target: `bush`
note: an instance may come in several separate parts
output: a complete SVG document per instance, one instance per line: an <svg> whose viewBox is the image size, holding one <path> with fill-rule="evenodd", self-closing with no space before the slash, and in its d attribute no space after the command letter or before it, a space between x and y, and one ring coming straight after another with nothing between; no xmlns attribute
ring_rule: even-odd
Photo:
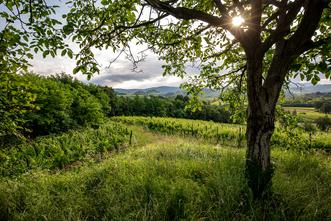
<svg viewBox="0 0 331 221"><path fill-rule="evenodd" d="M326 114L331 113L331 103L327 102L325 103L323 103L319 109L319 111Z"/></svg>
<svg viewBox="0 0 331 221"><path fill-rule="evenodd" d="M316 119L315 122L318 128L323 131L328 131L331 127L331 119L326 116L325 117L321 117Z"/></svg>
<svg viewBox="0 0 331 221"><path fill-rule="evenodd" d="M313 134L315 133L317 129L315 125L309 122L304 122L304 123L303 127L305 131Z"/></svg>

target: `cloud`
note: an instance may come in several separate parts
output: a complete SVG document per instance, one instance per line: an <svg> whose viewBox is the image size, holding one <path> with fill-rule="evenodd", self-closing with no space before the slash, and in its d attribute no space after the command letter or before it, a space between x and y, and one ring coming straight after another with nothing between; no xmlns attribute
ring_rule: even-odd
<svg viewBox="0 0 331 221"><path fill-rule="evenodd" d="M163 71L161 67L162 63L154 56L148 56L145 61L138 64L137 70L133 70L133 65L130 61L123 59L117 61L108 68L105 68L100 75L93 78L91 82L98 84L102 84L105 82L122 83L128 81L143 81L157 77L161 76Z"/></svg>
<svg viewBox="0 0 331 221"><path fill-rule="evenodd" d="M164 86L172 86L177 87L186 80L173 76L168 76L162 77L164 76L159 76L150 79L142 80L136 81L138 80L129 80L122 83L111 83L111 85L115 88L135 89L140 89L153 87Z"/></svg>
<svg viewBox="0 0 331 221"><path fill-rule="evenodd" d="M139 72L132 70L133 66L131 62L126 59L124 55L120 57L108 68L110 62L115 56L114 54L106 50L96 52L96 59L102 68L101 73L92 77L90 81L88 81L85 75L79 74L73 75L72 71L75 66L75 60L64 57L57 57L53 58L49 57L45 59L39 54L35 55L34 59L29 62L33 65L30 70L38 74L45 75L50 75L63 72L67 73L84 82L113 87L130 88L136 87L137 88L160 86L178 86L183 82L182 78L171 76L162 77L163 70L162 69L162 61L158 60L156 54L148 53L144 61L140 62L138 65Z"/></svg>

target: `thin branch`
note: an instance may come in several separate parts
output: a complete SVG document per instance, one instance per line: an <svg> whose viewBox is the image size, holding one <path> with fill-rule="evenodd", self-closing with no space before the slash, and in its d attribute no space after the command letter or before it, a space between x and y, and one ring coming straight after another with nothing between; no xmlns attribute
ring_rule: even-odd
<svg viewBox="0 0 331 221"><path fill-rule="evenodd" d="M191 20L199 20L207 23L213 26L217 27L221 27L228 31L241 43L244 48L248 48L251 43L247 41L248 37L247 34L243 30L239 28L235 28L231 25L230 18L227 14L222 14L221 17L215 16L204 12L199 10L191 9L183 7L174 7L171 5L161 1L157 0L145 0L149 5L157 10L170 14L178 19Z"/></svg>
<svg viewBox="0 0 331 221"><path fill-rule="evenodd" d="M235 70L225 75L232 75L241 71L241 74L236 76L232 79L225 85L221 88L221 93L223 93L226 88L227 88L235 81L240 77L240 85L242 80L242 79L245 74L245 73L247 69L247 65L245 64L246 65L242 66Z"/></svg>
<svg viewBox="0 0 331 221"><path fill-rule="evenodd" d="M237 43L239 42L235 40L236 41L233 41L230 45L229 44L227 48L222 51L218 52L215 53L204 58L204 60L207 60L213 58L218 57L222 55L227 53L227 52L231 51L233 46Z"/></svg>
<svg viewBox="0 0 331 221"><path fill-rule="evenodd" d="M179 44L183 42L184 41L192 40L195 37L199 35L206 30L212 26L210 25L208 25L198 30L194 33L191 35L180 40L169 43L163 44L163 46L174 46Z"/></svg>
<svg viewBox="0 0 331 221"><path fill-rule="evenodd" d="M125 50L125 45L120 51L116 57L110 61L109 60L109 65L105 68L109 69L112 64L118 60L118 59L122 54Z"/></svg>
<svg viewBox="0 0 331 221"><path fill-rule="evenodd" d="M227 9L221 1L222 0L214 0L214 2L221 14L227 13Z"/></svg>

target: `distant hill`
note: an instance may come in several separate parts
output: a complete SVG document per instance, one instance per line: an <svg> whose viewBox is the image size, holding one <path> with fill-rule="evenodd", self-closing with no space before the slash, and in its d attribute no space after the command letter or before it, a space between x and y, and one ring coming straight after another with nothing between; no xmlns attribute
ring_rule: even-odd
<svg viewBox="0 0 331 221"><path fill-rule="evenodd" d="M331 92L331 84L325 84L315 85L315 86L309 83L304 83L306 84L300 84L298 88L298 86L294 86L290 87L290 89L291 93L299 95L305 94L309 94L319 92L324 93Z"/></svg>
<svg viewBox="0 0 331 221"><path fill-rule="evenodd" d="M185 94L185 92L184 92L178 87L160 86L162 87L154 87L142 89L126 89L116 88L114 89L116 93L121 94L128 94L126 95L135 94L144 94L148 95L152 94L157 95L176 94Z"/></svg>
<svg viewBox="0 0 331 221"><path fill-rule="evenodd" d="M179 95L186 95L186 92L178 87L160 86L162 87L154 87L142 89L128 89L114 88L115 92L119 95L155 95L169 97ZM213 98L219 96L219 92L214 90L208 89L204 89L205 93L203 97L209 98Z"/></svg>
<svg viewBox="0 0 331 221"><path fill-rule="evenodd" d="M163 96L167 97L179 95L186 95L186 92L180 89L179 87L162 86L160 87L155 87L140 89L126 89L116 88L114 89L117 94L122 95L150 95ZM324 93L331 92L331 84L315 85L315 86L311 84L307 83L305 84L300 84L300 86L299 87L295 86L290 87L291 94L292 93L298 95L309 94L319 92ZM219 96L219 91L217 91L209 89L204 89L205 93L203 97L208 98L214 98Z"/></svg>

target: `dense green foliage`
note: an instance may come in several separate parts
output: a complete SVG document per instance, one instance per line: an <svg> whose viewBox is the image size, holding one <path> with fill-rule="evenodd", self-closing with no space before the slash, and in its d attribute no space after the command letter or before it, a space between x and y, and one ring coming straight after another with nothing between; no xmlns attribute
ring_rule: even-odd
<svg viewBox="0 0 331 221"><path fill-rule="evenodd" d="M60 75L47 77L43 77L32 74L25 74L21 75L15 74L11 74L1 78L0 96L1 102L0 111L1 115L0 132L0 144L4 144L14 140L23 136L37 136L63 132L71 129L90 125L97 126L102 123L106 116L110 115L112 95L114 96L112 89L93 85L87 85L66 75Z"/></svg>
<svg viewBox="0 0 331 221"><path fill-rule="evenodd" d="M137 95L132 97L126 96L117 96L114 103L113 112L115 116L152 116L165 117L186 118L190 119L211 120L215 122L219 122L228 123L231 121L230 116L230 112L223 107L219 105L213 105L206 101L201 104L200 109L193 112L191 109L186 108L189 103L189 97L187 96L178 95L174 98L167 98L159 96L139 96Z"/></svg>
<svg viewBox="0 0 331 221"><path fill-rule="evenodd" d="M290 220L327 220L331 218L331 211L329 207L331 175L330 157L320 153L300 153L278 149L273 151L272 158L275 163L276 169L273 181L273 189L275 194L273 198L259 202L253 200L246 184L243 174L245 158L244 149L229 148L200 143L172 136L169 137L145 133L135 133L136 139L143 139L146 143L157 142L135 148L109 158L98 164L84 165L78 168L69 168L61 173L35 172L13 179L0 179L0 210L1 220L115 220L257 220Z"/></svg>
<svg viewBox="0 0 331 221"><path fill-rule="evenodd" d="M89 128L78 130L72 130L59 135L52 135L40 137L29 143L14 145L0 149L0 176L16 176L34 169L62 169L69 166L75 162L81 163L86 160L97 160L107 156L111 152L129 144L129 131L124 127L117 124L108 123L101 126L97 129Z"/></svg>
<svg viewBox="0 0 331 221"><path fill-rule="evenodd" d="M36 95L31 92L30 88L34 87L32 83L25 79L17 75L5 74L0 74L0 146L3 142L8 143L12 137L21 138L19 139L25 138L23 134L27 130L23 127L26 123L24 117L27 112L31 111L36 108L33 103L36 99Z"/></svg>
<svg viewBox="0 0 331 221"><path fill-rule="evenodd" d="M112 120L131 124L141 125L151 130L169 134L174 134L195 137L215 143L229 146L244 147L246 143L244 129L244 125L232 124L222 124L211 122L196 120L191 120L171 118L145 117L113 117ZM282 126L276 128L275 132L272 138L272 145L281 148L299 150L305 150L313 148L322 149L329 151L331 150L331 138L327 132L318 132L312 136L309 132L305 132L303 128L300 127L292 122L282 123ZM287 118L287 122L292 120Z"/></svg>
<svg viewBox="0 0 331 221"><path fill-rule="evenodd" d="M96 127L102 123L107 116L136 115L145 116L174 117L207 120L212 120L216 122L230 122L230 112L223 107L218 105L212 105L208 102L203 102L200 109L194 112L186 107L189 102L189 97L179 95L174 98L167 98L156 96L116 96L114 92L111 88L98 86L91 84L87 85L64 74L54 76L44 77L33 74L10 74L2 76L0 91L1 102L0 111L2 120L0 126L0 140L3 145L15 142L18 138L33 137L64 132L70 129L88 126L90 125Z"/></svg>

